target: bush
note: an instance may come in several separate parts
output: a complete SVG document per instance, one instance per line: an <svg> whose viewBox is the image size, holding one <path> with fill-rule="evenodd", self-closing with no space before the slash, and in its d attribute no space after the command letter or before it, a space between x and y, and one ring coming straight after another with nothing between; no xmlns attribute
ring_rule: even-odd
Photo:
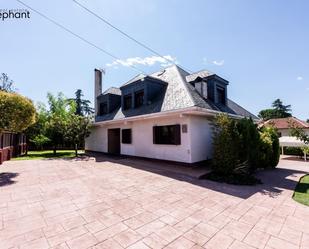
<svg viewBox="0 0 309 249"><path fill-rule="evenodd" d="M301 148L295 147L284 147L284 154L286 155L290 155L303 156L303 152Z"/></svg>
<svg viewBox="0 0 309 249"><path fill-rule="evenodd" d="M222 114L217 116L215 122L213 143L214 149L212 164L213 175L208 175L213 179L215 179L214 175L217 175L218 179L225 179L226 182L234 183L239 182L239 179L249 179L249 177L256 169L257 165L256 159L259 153L259 134L257 128L252 119L247 119L237 120L229 118L227 115ZM250 180L250 182L256 182L251 180Z"/></svg>
<svg viewBox="0 0 309 249"><path fill-rule="evenodd" d="M22 132L35 122L35 108L31 100L21 95L14 93L8 93L0 90L0 130L6 130L16 132Z"/></svg>
<svg viewBox="0 0 309 249"><path fill-rule="evenodd" d="M259 182L252 174L260 167L264 168L275 167L279 161L280 151L278 135L275 129L271 127L266 128L259 132L258 128L252 119L245 118L240 120L231 119L226 114L221 114L216 117L214 124L214 128L213 147L214 151L212 163L212 173L208 174L204 178L236 184L254 184Z"/></svg>
<svg viewBox="0 0 309 249"><path fill-rule="evenodd" d="M40 150L43 150L43 146L51 141L50 140L50 139L42 134L40 134L36 136L32 139L30 141L35 144L36 148Z"/></svg>
<svg viewBox="0 0 309 249"><path fill-rule="evenodd" d="M257 159L260 168L272 168L276 167L279 161L280 155L280 149L278 133L274 127L266 127L261 130L260 135L260 151L259 156Z"/></svg>

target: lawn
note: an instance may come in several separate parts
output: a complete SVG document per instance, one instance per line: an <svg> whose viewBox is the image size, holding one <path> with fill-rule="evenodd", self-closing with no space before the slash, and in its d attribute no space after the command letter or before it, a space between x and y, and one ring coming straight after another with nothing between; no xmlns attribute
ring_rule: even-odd
<svg viewBox="0 0 309 249"><path fill-rule="evenodd" d="M293 195L293 199L298 202L305 205L309 206L309 175L306 175L302 177L296 187Z"/></svg>
<svg viewBox="0 0 309 249"><path fill-rule="evenodd" d="M52 150L46 150L42 151L28 151L28 155L26 155L14 158L11 160L34 160L41 159L60 158L74 158L75 156L75 151L73 150L58 150L56 154L57 155L54 155ZM85 151L82 150L78 151L79 155L84 154L84 152Z"/></svg>

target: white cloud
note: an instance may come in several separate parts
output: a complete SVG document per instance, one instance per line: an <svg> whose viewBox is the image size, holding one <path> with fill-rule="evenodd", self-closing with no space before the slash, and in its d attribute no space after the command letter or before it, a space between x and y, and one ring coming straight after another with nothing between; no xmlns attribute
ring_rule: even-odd
<svg viewBox="0 0 309 249"><path fill-rule="evenodd" d="M167 66L168 66L174 63L176 64L178 63L176 58L169 55L166 55L162 57L157 56L145 57L144 58L138 57L134 57L123 59L119 59L112 61L114 62L108 63L106 65L107 67L111 67L124 66L126 67L138 65L151 66L152 66L157 63L161 63L159 64L164 67Z"/></svg>
<svg viewBox="0 0 309 249"><path fill-rule="evenodd" d="M303 78L302 76L298 76L296 79L300 81L304 79Z"/></svg>
<svg viewBox="0 0 309 249"><path fill-rule="evenodd" d="M223 66L225 61L223 60L219 60L221 61L214 60L212 63L215 65L219 66Z"/></svg>

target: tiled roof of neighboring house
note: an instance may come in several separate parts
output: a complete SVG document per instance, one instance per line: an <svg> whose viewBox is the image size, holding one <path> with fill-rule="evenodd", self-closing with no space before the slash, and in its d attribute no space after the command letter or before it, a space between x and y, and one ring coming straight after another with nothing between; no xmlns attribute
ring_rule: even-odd
<svg viewBox="0 0 309 249"><path fill-rule="evenodd" d="M177 66L173 65L164 69L164 70L156 72L147 76L140 74L124 84L122 87L139 80L145 77L149 77L157 79L167 83L166 90L154 99L151 104L142 106L138 108L130 109L124 111L120 108L111 113L107 114L103 116L97 117L97 121L102 121L113 120L146 114L187 108L195 106L211 110L221 111L236 115L240 115L253 118L254 119L258 119L258 118L231 100L228 99L226 106L216 104L202 97L196 90L193 85L189 83L192 78L209 76L208 71L201 71L197 73L191 74L191 79L189 73Z"/></svg>
<svg viewBox="0 0 309 249"><path fill-rule="evenodd" d="M263 126L272 125L276 127L278 129L289 129L292 125L298 127L298 128L302 128L309 129L309 124L306 122L298 119L294 117L289 117L287 118L269 119L262 124Z"/></svg>
<svg viewBox="0 0 309 249"><path fill-rule="evenodd" d="M103 95L106 94L110 94L121 95L121 90L119 88L113 87L108 88L105 92L104 90Z"/></svg>

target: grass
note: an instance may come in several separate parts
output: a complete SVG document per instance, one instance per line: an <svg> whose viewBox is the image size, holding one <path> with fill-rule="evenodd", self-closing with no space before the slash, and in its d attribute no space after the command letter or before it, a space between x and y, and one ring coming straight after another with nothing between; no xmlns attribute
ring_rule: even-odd
<svg viewBox="0 0 309 249"><path fill-rule="evenodd" d="M309 175L302 176L296 187L293 195L293 199L298 202L307 206L309 206Z"/></svg>
<svg viewBox="0 0 309 249"><path fill-rule="evenodd" d="M57 150L57 151L56 155L54 155L52 150L45 150L41 151L28 151L28 155L26 155L14 158L11 160L34 160L43 159L62 158L74 158L75 156L75 151L73 150ZM80 150L78 151L79 155L84 153L84 151Z"/></svg>

